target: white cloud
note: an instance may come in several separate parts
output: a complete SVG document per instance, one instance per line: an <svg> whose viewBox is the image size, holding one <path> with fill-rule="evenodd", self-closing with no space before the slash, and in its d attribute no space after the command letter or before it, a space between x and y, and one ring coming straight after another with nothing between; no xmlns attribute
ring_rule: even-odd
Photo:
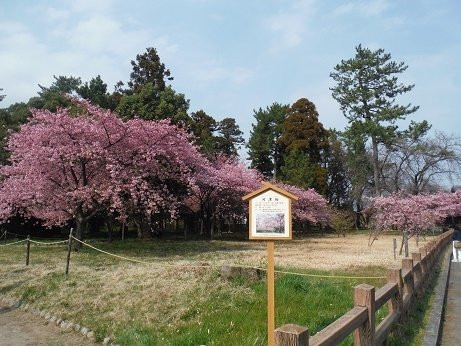
<svg viewBox="0 0 461 346"><path fill-rule="evenodd" d="M314 13L313 5L313 1L307 0L299 0L294 2L290 8L284 11L282 11L266 19L265 22L266 27L275 34L274 43L272 50L275 51L281 50L285 48L292 48L300 45L307 34L309 17Z"/></svg>
<svg viewBox="0 0 461 346"><path fill-rule="evenodd" d="M0 64L5 67L2 72L1 85L8 97L1 103L3 107L15 102L24 101L35 95L38 90L37 84L48 85L53 81L53 75L68 75L79 76L85 81L100 74L111 90L113 85L120 80L127 80L131 69L130 62L138 54L144 51L146 47L152 46L157 48L162 59L177 53L178 47L166 36L158 36L146 29L127 24L110 14L98 13L111 4L110 1L97 2L97 10L86 13L92 9L88 0L65 9L55 8L42 8L45 17L52 25L51 30L46 31L36 30L30 21L7 21L0 22L0 46L9 48L0 50ZM72 21L63 19L68 16L72 17Z"/></svg>
<svg viewBox="0 0 461 346"><path fill-rule="evenodd" d="M68 10L61 9L57 9L53 7L48 7L50 8L46 8L44 12L46 17L51 21L62 21L68 19L70 15L70 11Z"/></svg>
<svg viewBox="0 0 461 346"><path fill-rule="evenodd" d="M253 71L249 69L241 67L228 67L223 63L215 60L201 61L199 58L200 64L196 64L191 67L189 72L191 75L192 80L201 84L210 84L218 82L227 82L236 85L246 84L253 79L254 75Z"/></svg>
<svg viewBox="0 0 461 346"><path fill-rule="evenodd" d="M347 3L343 3L334 10L333 14L338 16L347 15L353 13L359 14L365 16L379 16L383 14L389 7L388 0L375 0L371 1L365 0L359 1L351 1Z"/></svg>

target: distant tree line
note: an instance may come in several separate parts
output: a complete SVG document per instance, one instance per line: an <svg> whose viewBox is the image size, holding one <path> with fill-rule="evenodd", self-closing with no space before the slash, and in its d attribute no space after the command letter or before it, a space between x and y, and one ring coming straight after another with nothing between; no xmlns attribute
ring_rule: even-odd
<svg viewBox="0 0 461 346"><path fill-rule="evenodd" d="M234 118L228 117L217 120L203 110L190 111L188 99L169 84L173 76L160 59L155 48L148 48L131 62L132 70L128 82L118 82L111 93L99 75L86 82L75 76L55 76L51 86L39 85L40 91L26 102L16 103L0 110L0 156L4 189L8 177L14 175L10 168L24 158L17 151L25 138L11 134L20 133L21 125L39 120L51 123L50 113L62 120L61 128L68 128L68 136L73 131L66 119L89 114L93 117L94 129L87 128L87 138L80 131L77 135L83 143L91 143L94 133L111 133L102 120L105 113L111 124L127 134L120 140L131 155L130 160L140 155L140 161L127 163L129 158L114 152L105 153L120 165L126 165L125 169L104 171L107 186L118 186L119 191L110 195L84 194L91 202L67 200L74 208L70 219L62 216L45 217L24 201L3 201L4 219L14 214L14 218L37 218L50 225L75 220L78 203L90 214L82 215L81 231L94 228L100 219L111 230L124 219L135 225L141 238L153 228L165 228L167 223L207 237L237 223L245 222L246 209L237 197L256 186L261 179L274 180L306 197L295 212L298 229L309 229L306 225L330 223L320 195L337 211L331 211L332 220L338 220L338 229L347 229L344 220L350 218L357 228L364 225L363 210L369 198L403 192L416 195L442 189L441 181L448 182L460 176L460 139L443 133L430 134L431 125L424 121L419 123L412 121L406 129L399 123L418 110L417 106L397 104L397 97L411 91L414 86L400 83L397 77L409 67L405 63L392 61L391 55L380 49L374 51L359 45L353 58L341 61L330 74L334 82L331 92L349 123L344 130L326 129L314 104L307 98L301 98L290 105L277 103L254 110L254 121L248 143L244 141L243 134ZM133 132L151 139L167 129L188 139L181 144L189 156L172 152L160 156L147 151L143 154L131 148ZM114 173L119 179L150 155L159 174L141 173L140 167L130 175L139 179L130 184L113 178ZM239 161L239 150L246 144L251 170ZM141 197L139 191L153 193L161 188L169 199ZM307 200L322 206L313 219L307 211L309 207ZM72 159L60 168L70 174L77 151ZM152 129L144 133L133 125L137 121L145 121L144 129ZM82 188L77 178L77 185L70 189L72 198ZM41 192L32 195L26 190L24 199L35 200ZM89 187L90 181L84 170L79 173ZM98 145L105 149L106 144L101 140ZM149 144L162 151L158 143ZM0 101L6 96L1 88ZM58 144L66 148L68 144L64 141ZM183 170L183 160L190 171ZM108 164L102 157L100 165ZM124 157L126 162L117 162Z"/></svg>

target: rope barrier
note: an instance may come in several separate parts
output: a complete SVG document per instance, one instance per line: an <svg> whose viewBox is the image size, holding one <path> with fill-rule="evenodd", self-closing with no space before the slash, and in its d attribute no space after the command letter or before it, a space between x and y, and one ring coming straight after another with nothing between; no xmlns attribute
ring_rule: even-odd
<svg viewBox="0 0 461 346"><path fill-rule="evenodd" d="M294 272L286 271L275 270L275 273L301 276L321 278L344 279L386 279L386 276L372 276L368 277L356 276L346 276L324 275L317 274L299 273ZM139 260L127 257L114 254L95 247L80 240L72 236L72 239L84 245L97 251L113 257L137 263L144 264L157 264L159 263ZM163 266L184 268L191 267L199 268L214 267L219 267L222 265L204 265L194 264L186 265L164 264ZM265 268L258 267L247 265L238 265L234 264L230 266L236 266L264 271L268 270Z"/></svg>
<svg viewBox="0 0 461 346"><path fill-rule="evenodd" d="M53 242L45 242L37 241L30 239L30 242L33 243L43 245L52 245L56 244L67 243L68 241L69 240L65 240Z"/></svg>
<svg viewBox="0 0 461 346"><path fill-rule="evenodd" d="M2 239L5 235L6 231L4 231L2 235L1 234L0 239Z"/></svg>
<svg viewBox="0 0 461 346"><path fill-rule="evenodd" d="M1 245L0 246L7 246L16 244L20 243L25 242L28 240L26 239L22 240L20 240L15 242Z"/></svg>

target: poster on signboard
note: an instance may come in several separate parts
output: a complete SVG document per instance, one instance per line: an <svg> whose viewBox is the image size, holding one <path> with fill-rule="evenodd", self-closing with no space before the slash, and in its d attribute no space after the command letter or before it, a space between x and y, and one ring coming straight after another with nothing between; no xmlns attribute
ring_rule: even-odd
<svg viewBox="0 0 461 346"><path fill-rule="evenodd" d="M268 189L268 190L256 196L250 200L250 239L266 239L270 238L285 239L291 239L291 199L275 191Z"/></svg>

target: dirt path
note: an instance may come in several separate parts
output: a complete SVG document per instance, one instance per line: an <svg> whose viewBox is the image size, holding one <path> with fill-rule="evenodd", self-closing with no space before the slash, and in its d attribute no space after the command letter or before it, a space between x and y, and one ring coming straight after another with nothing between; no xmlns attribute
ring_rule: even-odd
<svg viewBox="0 0 461 346"><path fill-rule="evenodd" d="M21 346L25 345L29 346L42 345L51 345L55 346L62 345L78 346L79 345L94 345L90 340L73 332L64 332L54 324L50 323L44 319L8 306L0 302L0 344L3 346Z"/></svg>

